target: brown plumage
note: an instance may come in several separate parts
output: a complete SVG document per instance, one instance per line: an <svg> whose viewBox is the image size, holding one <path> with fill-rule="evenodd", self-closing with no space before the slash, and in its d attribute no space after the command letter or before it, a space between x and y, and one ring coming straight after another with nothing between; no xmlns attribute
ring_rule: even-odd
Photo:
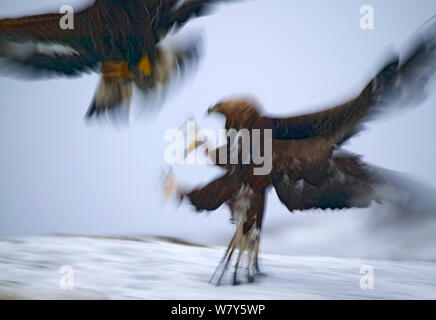
<svg viewBox="0 0 436 320"><path fill-rule="evenodd" d="M240 137L233 140L228 139L227 144L217 149L206 148L211 160L225 170L224 175L205 186L191 191L178 187L178 193L181 199L186 199L199 211L205 210L212 211L225 204L230 208L232 219L236 224L236 231L217 270L221 270L217 282L219 284L237 248L238 251L233 279L234 285L239 283L237 271L242 261L242 255L247 254L246 268L248 282L253 281L259 272L258 259L258 251L267 191L270 187L274 188L281 202L291 211L312 209L338 209L370 206L372 201L380 202L389 201L399 205L397 195L403 192L382 170L364 163L358 156L343 151L341 145L362 129L364 123L375 116L392 109L416 105L425 99L427 86L436 69L436 23L431 23L432 27L421 32L419 39L413 47L409 56L401 62L396 56L388 61L355 98L338 106L310 114L280 118L264 116L258 103L249 98L238 98L223 101L208 109L209 113L224 115L226 120L225 129L248 130L252 141L255 130L259 129L261 133L261 151L267 143L263 138L267 131L271 130L272 153L268 158L264 152L264 164L271 161L271 170L263 175L256 175L253 170L260 165L254 161L252 149L249 162L242 163L243 149ZM231 164L229 157L231 149L237 151L239 162ZM227 151L226 157L219 157L221 151Z"/></svg>
<svg viewBox="0 0 436 320"><path fill-rule="evenodd" d="M221 0L189 0L181 2L177 0L96 0L92 5L74 14L74 29L62 29L60 25L62 14L48 14L11 19L0 20L0 59L3 71L18 73L25 72L25 77L46 75L77 76L87 72L102 72L102 78L93 102L87 113L88 117L113 110L122 105L128 106L134 84L146 94L167 83L170 77L188 62L195 62L198 57L199 41L192 41L179 48L167 48L159 45L168 33L181 27L192 17L207 13L210 5Z"/></svg>

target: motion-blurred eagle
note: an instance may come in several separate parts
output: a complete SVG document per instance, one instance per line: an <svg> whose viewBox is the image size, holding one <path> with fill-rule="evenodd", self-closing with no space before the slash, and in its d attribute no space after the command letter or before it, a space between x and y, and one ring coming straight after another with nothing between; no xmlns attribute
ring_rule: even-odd
<svg viewBox="0 0 436 320"><path fill-rule="evenodd" d="M343 104L319 112L282 118L269 117L262 114L259 104L250 99L232 99L223 101L208 109L209 113L223 115L226 120L225 129L248 129L251 135L254 129L264 130L269 129L272 136L271 172L266 175L255 175L253 169L257 166L251 158L248 164L232 164L228 161L219 161L221 151L229 151L236 147L241 156L241 142L237 139L217 149L205 148L213 162L226 171L222 176L203 187L189 191L175 184L174 177L169 176L166 181L166 192L176 190L181 199L186 199L199 211L207 210L212 211L225 204L229 207L233 220L236 224L236 231L217 270L212 278L221 270L217 281L219 285L236 249L239 248L233 278L233 284L239 284L237 273L243 255L247 253L246 268L248 282L252 282L259 273L258 258L259 242L267 192L268 188L273 187L282 203L291 211L313 209L338 209L369 206L372 201L389 201L400 205L397 195L403 191L391 181L384 171L363 162L360 157L346 152L342 150L343 144L361 130L365 122L385 111L395 108L418 104L426 97L426 87L436 68L436 23L432 22L430 27L423 28L419 34L419 39L411 49L409 55L401 61L398 56L393 56L355 98ZM197 141L189 147L189 152L199 145L202 141Z"/></svg>
<svg viewBox="0 0 436 320"><path fill-rule="evenodd" d="M102 73L101 81L92 104L87 113L87 117L111 110L121 105L128 106L134 84L144 93L148 93L159 86L166 84L171 74L187 62L197 57L198 43L185 44L183 48L173 49L166 49L159 45L170 31L181 27L192 17L207 13L213 3L220 0L97 0L91 6L74 14L74 29L61 28L62 14L47 14L0 20L0 61L3 69L29 72L33 75L49 75L74 76L93 71Z"/></svg>

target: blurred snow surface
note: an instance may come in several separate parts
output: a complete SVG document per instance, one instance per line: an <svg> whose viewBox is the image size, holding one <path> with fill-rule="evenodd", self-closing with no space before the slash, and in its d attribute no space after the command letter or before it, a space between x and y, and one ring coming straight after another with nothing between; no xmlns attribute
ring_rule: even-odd
<svg viewBox="0 0 436 320"><path fill-rule="evenodd" d="M90 237L48 236L43 237L0 240L0 299L219 299L436 299L436 262L423 262L320 257L283 256L270 254L261 254L261 267L268 276L260 278L253 284L244 283L236 287L230 285L231 268L227 274L221 287L207 283L223 253L224 247L204 247L161 240L154 238L112 238ZM64 264L73 268L74 290L60 290L61 268ZM374 271L374 289L363 290L360 286L361 276L360 272L363 265L372 266Z"/></svg>

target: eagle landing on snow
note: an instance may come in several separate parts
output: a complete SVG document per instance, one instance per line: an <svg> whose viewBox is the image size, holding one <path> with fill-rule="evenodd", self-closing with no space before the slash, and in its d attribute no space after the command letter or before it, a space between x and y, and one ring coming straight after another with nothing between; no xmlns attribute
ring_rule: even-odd
<svg viewBox="0 0 436 320"><path fill-rule="evenodd" d="M236 98L222 101L208 109L209 114L217 114L226 118L225 130L248 130L253 139L254 130L271 133L272 152L270 158L272 169L267 175L255 175L254 170L258 165L253 159L243 162L244 152L239 139L228 139L226 144L218 148L208 146L206 141L197 140L187 149L187 153L198 147L203 147L212 162L223 170L224 174L205 186L190 191L177 184L173 176L169 175L165 181L166 195L175 192L179 199L188 201L197 211L213 211L225 204L230 210L236 229L223 258L212 278L220 284L233 256L237 255L233 277L233 284L239 284L238 271L241 264L245 265L247 282L253 282L260 273L258 261L259 243L267 193L270 188L274 188L280 200L290 212L312 209L338 209L367 207L373 202L391 202L399 208L406 208L408 200L404 198L404 187L396 184L386 171L363 162L360 157L342 150L343 144L364 129L364 123L384 113L409 106L415 106L425 100L429 85L436 69L436 18L419 30L419 34L409 54L400 60L399 56L393 55L355 98L331 108L323 108L318 112L281 118L265 116L262 112L259 104L252 99ZM221 154L230 155L235 148L239 158L237 163L224 159Z"/></svg>
<svg viewBox="0 0 436 320"><path fill-rule="evenodd" d="M147 95L166 85L169 79L189 63L198 61L199 41L191 41L178 48L168 48L160 44L168 34L179 29L193 17L207 14L214 3L222 0L96 0L92 5L74 14L74 28L61 28L60 24L63 14L47 14L0 20L0 62L3 69L10 73L24 73L26 77L58 75L70 77L89 72L101 72L101 80L92 103L87 113L87 118L111 111L119 111L121 106L128 108L134 86Z"/></svg>

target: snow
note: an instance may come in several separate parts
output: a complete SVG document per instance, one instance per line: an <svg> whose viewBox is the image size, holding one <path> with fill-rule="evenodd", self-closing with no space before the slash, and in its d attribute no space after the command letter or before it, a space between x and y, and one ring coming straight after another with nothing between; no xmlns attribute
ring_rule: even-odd
<svg viewBox="0 0 436 320"><path fill-rule="evenodd" d="M230 285L231 271L227 275L221 287L207 283L224 251L224 247L205 247L175 243L152 238L125 239L117 238L88 237L47 236L0 240L0 298L37 299L201 299L436 299L436 263L428 262L353 259L347 258L284 256L261 253L261 267L268 276L260 278L253 284L244 283L236 287ZM74 273L74 290L60 290L61 269L63 265L72 266ZM363 290L360 286L362 266L372 266L374 271L374 289Z"/></svg>

